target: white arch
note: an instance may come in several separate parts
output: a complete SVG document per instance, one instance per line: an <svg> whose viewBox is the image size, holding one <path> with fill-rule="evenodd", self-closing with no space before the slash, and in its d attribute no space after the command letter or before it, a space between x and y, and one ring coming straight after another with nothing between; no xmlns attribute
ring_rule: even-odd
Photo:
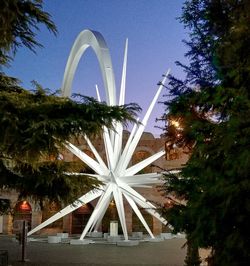
<svg viewBox="0 0 250 266"><path fill-rule="evenodd" d="M97 57L101 71L103 79L106 95L106 100L108 105L116 105L116 94L115 81L111 59L110 54L105 41L103 37L99 32L87 30L85 30L80 33L75 41L70 53L65 70L64 75L62 86L62 95L65 97L71 97L71 91L72 83L75 73L77 67L80 59L88 47L91 47L94 51Z"/></svg>

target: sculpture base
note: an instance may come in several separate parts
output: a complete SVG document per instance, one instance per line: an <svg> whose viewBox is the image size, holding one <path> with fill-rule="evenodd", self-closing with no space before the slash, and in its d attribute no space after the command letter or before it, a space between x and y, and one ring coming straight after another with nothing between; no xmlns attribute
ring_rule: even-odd
<svg viewBox="0 0 250 266"><path fill-rule="evenodd" d="M117 241L117 246L127 246L125 247L131 246L135 246L139 245L139 241L137 240L123 240L121 241Z"/></svg>
<svg viewBox="0 0 250 266"><path fill-rule="evenodd" d="M95 242L93 240L89 240L83 239L84 240L76 239L72 239L71 241L70 239L70 244L73 245L87 245L93 243Z"/></svg>
<svg viewBox="0 0 250 266"><path fill-rule="evenodd" d="M174 235L171 233L161 233L160 235L162 239L170 239L174 238Z"/></svg>
<svg viewBox="0 0 250 266"><path fill-rule="evenodd" d="M114 236L110 236L110 234L107 238L107 242L112 243L117 243L115 242L121 241L121 235Z"/></svg>
<svg viewBox="0 0 250 266"><path fill-rule="evenodd" d="M138 240L144 239L143 238L143 232L132 232L132 234L131 238L135 240L139 239Z"/></svg>
<svg viewBox="0 0 250 266"><path fill-rule="evenodd" d="M148 238L144 240L147 240L145 241L152 242L161 242L164 240L161 238Z"/></svg>
<svg viewBox="0 0 250 266"><path fill-rule="evenodd" d="M57 236L48 236L48 243L50 244L61 243L61 237Z"/></svg>
<svg viewBox="0 0 250 266"><path fill-rule="evenodd" d="M62 238L60 239L65 239L69 237L69 234L67 233L57 233L57 236L60 237Z"/></svg>
<svg viewBox="0 0 250 266"><path fill-rule="evenodd" d="M102 232L94 231L95 232L91 232L89 235L90 237L95 238L102 238L103 237L103 233Z"/></svg>

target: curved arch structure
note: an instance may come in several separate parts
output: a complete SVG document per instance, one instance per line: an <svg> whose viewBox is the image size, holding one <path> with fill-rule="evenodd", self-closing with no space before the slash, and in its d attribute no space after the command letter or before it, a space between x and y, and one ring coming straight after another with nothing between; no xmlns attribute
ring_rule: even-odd
<svg viewBox="0 0 250 266"><path fill-rule="evenodd" d="M62 95L66 97L71 97L71 92L72 82L80 59L88 47L91 47L94 51L97 57L101 71L103 79L106 95L106 100L109 105L116 105L116 94L115 81L111 59L110 54L105 41L103 37L99 32L87 30L83 30L78 36L74 43L72 48L67 62L63 80L62 91Z"/></svg>
<svg viewBox="0 0 250 266"><path fill-rule="evenodd" d="M66 207L56 214L29 232L28 236L77 209L93 200L99 198L91 216L81 235L80 240L84 239L87 233L98 229L104 215L111 201L114 199L125 240L128 240L128 236L124 204L125 198L151 237L155 238L146 222L140 210L142 208L165 224L168 223L158 213L155 206L149 202L146 198L139 194L134 188L139 187L148 187L154 184L162 183L161 175L157 173L137 174L141 170L165 154L165 150L154 154L130 167L129 166L130 161L146 125L149 117L167 78L169 72L167 72L162 81L145 115L140 124L135 124L123 149L122 144L123 124L115 122L114 127L115 131L108 130L107 128L103 128L103 136L107 161L107 165L103 160L89 139L85 136L86 141L95 158L92 158L71 143L66 142L65 147L81 160L89 166L97 174L86 174L92 176L103 182L103 184L100 190L93 190L85 194L74 202L73 204ZM80 33L75 42L70 53L66 67L62 86L63 96L68 97L71 95L71 86L78 63L85 50L90 46L95 52L101 69L106 93L106 101L108 105L116 105L116 95L115 82L110 55L104 39L101 34L95 31L85 30ZM128 40L126 41L119 102L120 106L124 104ZM82 175L78 173L67 173L70 175ZM99 93L97 88L97 97L100 101Z"/></svg>

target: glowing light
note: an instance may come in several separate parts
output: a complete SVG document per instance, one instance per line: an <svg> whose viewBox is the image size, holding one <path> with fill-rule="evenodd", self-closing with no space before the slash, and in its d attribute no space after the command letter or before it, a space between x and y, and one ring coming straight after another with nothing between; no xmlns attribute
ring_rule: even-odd
<svg viewBox="0 0 250 266"><path fill-rule="evenodd" d="M172 119L171 124L177 128L179 128L180 124L178 121L173 120Z"/></svg>
<svg viewBox="0 0 250 266"><path fill-rule="evenodd" d="M25 199L23 202L22 200L22 202L18 204L17 209L17 210L22 211L26 211L24 212L31 211L31 208L29 204Z"/></svg>

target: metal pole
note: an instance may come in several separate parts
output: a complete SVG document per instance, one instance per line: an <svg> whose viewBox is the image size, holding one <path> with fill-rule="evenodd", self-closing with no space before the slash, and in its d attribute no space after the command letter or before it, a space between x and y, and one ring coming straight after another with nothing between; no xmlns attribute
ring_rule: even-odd
<svg viewBox="0 0 250 266"><path fill-rule="evenodd" d="M27 221L23 220L22 227L21 241L22 249L22 254L21 261L24 262L26 261L26 255L27 239Z"/></svg>

